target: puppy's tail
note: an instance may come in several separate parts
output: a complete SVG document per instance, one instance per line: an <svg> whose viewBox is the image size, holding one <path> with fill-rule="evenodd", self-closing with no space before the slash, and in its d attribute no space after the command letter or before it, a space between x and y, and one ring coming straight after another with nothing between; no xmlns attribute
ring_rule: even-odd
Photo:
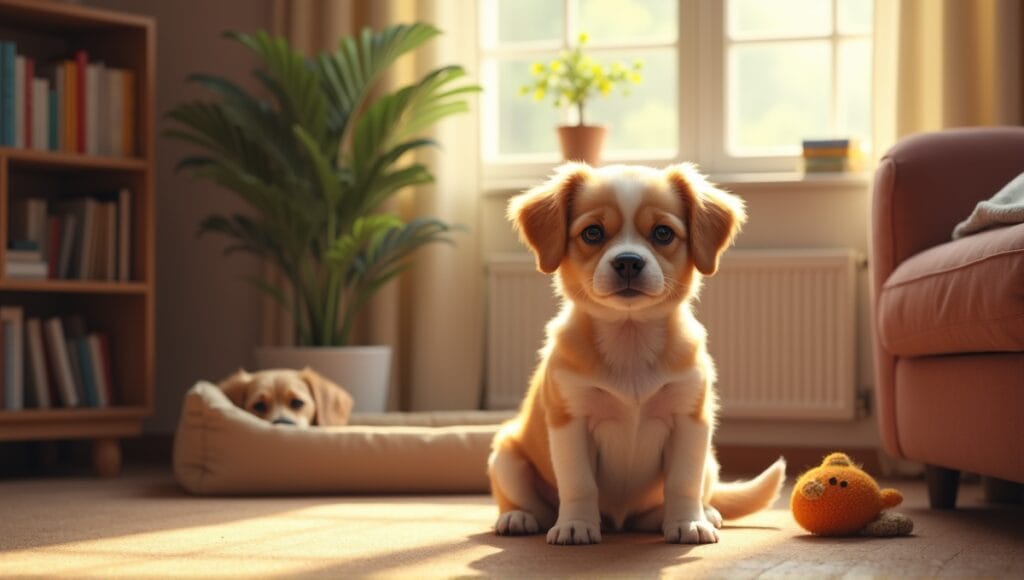
<svg viewBox="0 0 1024 580"><path fill-rule="evenodd" d="M777 461L755 478L747 481L727 482L719 482L715 485L710 500L710 504L719 511L724 519L735 519L766 508L772 505L779 496L780 490L785 480L786 461L781 456Z"/></svg>

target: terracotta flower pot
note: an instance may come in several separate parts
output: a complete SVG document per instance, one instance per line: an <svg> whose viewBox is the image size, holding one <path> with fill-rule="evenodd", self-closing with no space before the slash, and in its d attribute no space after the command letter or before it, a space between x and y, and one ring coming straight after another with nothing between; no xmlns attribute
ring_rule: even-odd
<svg viewBox="0 0 1024 580"><path fill-rule="evenodd" d="M577 125L565 125L557 127L564 160L569 161L583 161L593 166L600 165L601 157L607 134L607 127L603 126Z"/></svg>

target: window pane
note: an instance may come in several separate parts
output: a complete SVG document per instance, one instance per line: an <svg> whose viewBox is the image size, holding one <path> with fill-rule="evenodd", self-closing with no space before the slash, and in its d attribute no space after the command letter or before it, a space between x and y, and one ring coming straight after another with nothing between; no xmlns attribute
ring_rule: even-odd
<svg viewBox="0 0 1024 580"><path fill-rule="evenodd" d="M840 42L838 56L839 77L838 114L838 135L859 137L866 146L870 145L867 141L871 133L871 43L867 40L850 40Z"/></svg>
<svg viewBox="0 0 1024 580"><path fill-rule="evenodd" d="M727 146L732 154L780 154L797 150L802 139L829 135L829 117L831 86L831 49L829 41L799 41L731 46L729 53L729 70L727 127L728 137Z"/></svg>
<svg viewBox="0 0 1024 580"><path fill-rule="evenodd" d="M539 102L530 95L519 95L519 88L531 81L530 66L540 58L500 60L497 64L498 87L485 87L485 91L496 90L498 121L498 154L549 153L557 151L556 126L562 121L549 95ZM484 127L485 134L493 131L494 127ZM543 60L551 60L552 55Z"/></svg>
<svg viewBox="0 0 1024 580"><path fill-rule="evenodd" d="M732 38L758 37L814 36L830 34L832 29L832 2L828 0L729 0L727 7L727 31Z"/></svg>
<svg viewBox="0 0 1024 580"><path fill-rule="evenodd" d="M560 40L562 36L564 11L562 2L555 0L495 0L497 4L497 16L498 40L502 43L545 40Z"/></svg>
<svg viewBox="0 0 1024 580"><path fill-rule="evenodd" d="M594 45L611 42L663 40L672 41L676 36L677 2L673 0L577 0L579 4L579 31L588 33Z"/></svg>
<svg viewBox="0 0 1024 580"><path fill-rule="evenodd" d="M595 98L585 113L588 123L609 125L609 131L607 147L608 151L641 150L675 150L677 146L678 92L677 71L675 54L672 49L657 51L617 52L614 57L598 59L603 63L618 61L628 65L638 58L644 61L643 80L640 85L630 85L630 95L623 96L618 89L609 96Z"/></svg>
<svg viewBox="0 0 1024 580"><path fill-rule="evenodd" d="M838 29L841 34L871 34L873 25L873 0L838 0Z"/></svg>

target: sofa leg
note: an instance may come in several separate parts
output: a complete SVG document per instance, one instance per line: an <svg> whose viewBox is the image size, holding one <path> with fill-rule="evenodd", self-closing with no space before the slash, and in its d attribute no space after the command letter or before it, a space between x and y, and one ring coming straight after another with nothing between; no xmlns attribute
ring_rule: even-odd
<svg viewBox="0 0 1024 580"><path fill-rule="evenodd" d="M926 477L929 495L929 502L932 509L951 509L955 508L960 476L960 471L932 465L926 465Z"/></svg>
<svg viewBox="0 0 1024 580"><path fill-rule="evenodd" d="M996 503L1007 503L1012 504L1021 503L1024 498L1024 484L1014 482L994 477L986 476L982 478L984 494L986 501Z"/></svg>

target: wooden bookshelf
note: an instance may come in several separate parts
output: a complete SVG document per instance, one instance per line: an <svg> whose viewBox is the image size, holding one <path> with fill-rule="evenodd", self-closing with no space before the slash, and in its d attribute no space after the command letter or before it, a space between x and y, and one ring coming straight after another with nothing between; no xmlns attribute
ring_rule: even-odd
<svg viewBox="0 0 1024 580"><path fill-rule="evenodd" d="M131 280L124 282L93 280L19 279L6 278L0 268L0 305L22 307L25 317L82 315L89 328L106 334L110 339L115 405L102 408L68 408L0 410L0 441L23 440L92 439L94 468L102 476L114 476L120 471L120 439L140 434L143 420L153 412L155 374L155 228L154 153L155 22L150 18L67 4L34 0L0 0L0 40L17 42L19 51L41 62L67 58L78 49L85 49L91 59L134 72L135 156L115 157L0 147L0 264L5 264L12 203L22 196L40 196L52 200L113 188L127 188L131 193Z"/></svg>

